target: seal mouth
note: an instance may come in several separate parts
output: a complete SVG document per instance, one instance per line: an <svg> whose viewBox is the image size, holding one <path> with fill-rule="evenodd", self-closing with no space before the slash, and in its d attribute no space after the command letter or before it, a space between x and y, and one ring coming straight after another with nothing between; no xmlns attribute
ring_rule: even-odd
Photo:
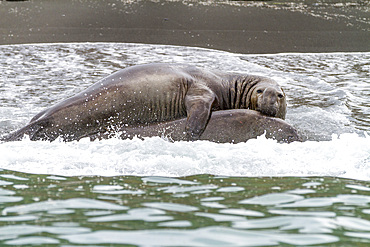
<svg viewBox="0 0 370 247"><path fill-rule="evenodd" d="M258 108L258 112L259 110L262 114L273 117L276 117L277 115L278 110L276 104L274 104L269 106L263 105L263 106Z"/></svg>

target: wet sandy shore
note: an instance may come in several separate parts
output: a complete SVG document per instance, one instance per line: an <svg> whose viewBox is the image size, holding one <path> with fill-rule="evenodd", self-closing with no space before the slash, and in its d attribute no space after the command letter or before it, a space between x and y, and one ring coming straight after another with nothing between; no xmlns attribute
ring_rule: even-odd
<svg viewBox="0 0 370 247"><path fill-rule="evenodd" d="M317 3L313 1L306 1L291 3L287 1L279 1L257 2L235 1L224 2L216 1L133 1L111 0L102 1L88 0L33 0L29 1L0 1L0 44L75 42L123 42L180 45L203 47L242 53L312 52L361 51L370 51L370 35L369 4L365 1L356 1L349 3L339 1L335 2L328 0L329 4Z"/></svg>

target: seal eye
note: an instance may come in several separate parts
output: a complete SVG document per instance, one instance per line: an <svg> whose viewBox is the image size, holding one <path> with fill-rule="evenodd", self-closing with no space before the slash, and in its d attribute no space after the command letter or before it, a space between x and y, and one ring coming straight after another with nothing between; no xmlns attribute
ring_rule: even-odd
<svg viewBox="0 0 370 247"><path fill-rule="evenodd" d="M263 92L261 89L258 89L257 92L259 94Z"/></svg>
<svg viewBox="0 0 370 247"><path fill-rule="evenodd" d="M279 99L280 98L283 98L284 97L283 94L278 94Z"/></svg>

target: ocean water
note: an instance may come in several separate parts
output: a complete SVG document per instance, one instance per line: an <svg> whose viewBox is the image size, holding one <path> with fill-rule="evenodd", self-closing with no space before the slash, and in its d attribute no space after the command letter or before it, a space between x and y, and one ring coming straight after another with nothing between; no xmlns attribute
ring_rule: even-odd
<svg viewBox="0 0 370 247"><path fill-rule="evenodd" d="M271 77L280 83L288 97L287 122L296 127L305 141L301 143L280 144L263 136L240 144L220 144L204 141L172 143L158 137L128 140L113 139L91 142L87 139L77 142L33 142L26 139L20 142L0 143L0 240L1 245L99 246L103 245L164 246L256 246L291 245L368 246L370 237L370 53L333 53L249 55L190 47L116 43L70 43L66 44L49 44L0 46L0 136L23 126L37 113L49 106L78 92L111 73L131 65L159 62L172 62L189 63L209 69L247 73Z"/></svg>

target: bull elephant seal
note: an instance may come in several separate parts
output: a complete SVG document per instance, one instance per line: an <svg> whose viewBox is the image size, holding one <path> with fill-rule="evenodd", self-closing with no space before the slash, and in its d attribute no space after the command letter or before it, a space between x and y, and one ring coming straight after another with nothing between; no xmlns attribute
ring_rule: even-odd
<svg viewBox="0 0 370 247"><path fill-rule="evenodd" d="M148 64L129 67L121 70L101 80L79 93L41 112L31 119L29 124L4 138L5 141L20 140L25 134L29 135L30 140L47 140L52 141L59 137L66 141L77 140L98 133L113 133L125 126L136 126L142 124L169 121L187 117L185 128L187 139L191 140L198 139L204 131L212 111L231 109L252 109L273 117L285 118L286 110L286 97L280 86L273 80L264 77L231 73L214 72L184 64Z"/></svg>
<svg viewBox="0 0 370 247"><path fill-rule="evenodd" d="M220 143L236 143L245 142L250 139L254 139L264 134L266 138L273 139L281 143L288 143L296 141L302 141L296 129L283 120L278 118L266 116L257 111L245 109L236 109L234 110L216 111L212 113L211 117L203 133L199 139L202 140L207 140ZM186 123L186 118L162 123L155 123L130 127L125 127L122 131L119 137L123 139L131 139L135 136L140 138L158 136L163 137L172 141L179 141L186 140L186 134L184 130ZM90 136L91 140L107 138L104 136Z"/></svg>

